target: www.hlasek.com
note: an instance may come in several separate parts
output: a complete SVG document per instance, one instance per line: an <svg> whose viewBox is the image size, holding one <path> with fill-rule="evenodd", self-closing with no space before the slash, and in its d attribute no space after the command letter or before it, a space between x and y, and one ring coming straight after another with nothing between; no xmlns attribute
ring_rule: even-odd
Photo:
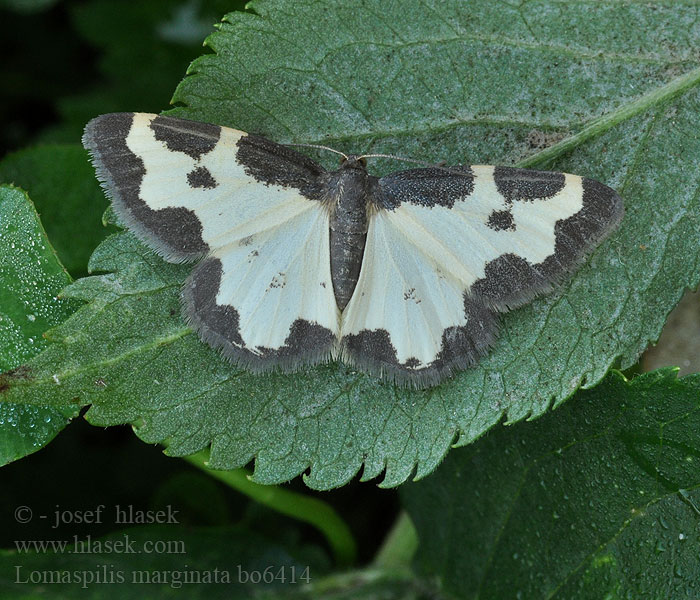
<svg viewBox="0 0 700 600"><path fill-rule="evenodd" d="M120 537L115 539L93 539L90 534L80 539L76 534L70 540L15 540L14 542L17 553L22 554L30 552L42 553L51 552L67 554L186 554L185 542L181 540L132 540L129 534L124 534Z"/></svg>
<svg viewBox="0 0 700 600"><path fill-rule="evenodd" d="M297 584L310 582L310 567L280 566L269 566L263 569L252 570L246 569L241 565L237 565L232 569L192 569L186 563L181 569L161 570L136 569L132 570L116 569L114 565L97 564L94 569L74 570L63 569L43 570L29 570L15 564L15 584L49 585L53 584L76 585L85 588L93 585L134 584L149 584L166 585L176 589L185 585L200 584Z"/></svg>

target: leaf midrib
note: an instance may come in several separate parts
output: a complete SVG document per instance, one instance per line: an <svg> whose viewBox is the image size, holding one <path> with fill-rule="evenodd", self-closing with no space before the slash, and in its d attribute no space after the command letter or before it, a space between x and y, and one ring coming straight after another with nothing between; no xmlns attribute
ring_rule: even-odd
<svg viewBox="0 0 700 600"><path fill-rule="evenodd" d="M700 66L629 102L622 104L615 109L599 117L592 119L581 131L519 161L515 165L519 167L528 168L535 165L553 161L561 155L572 150L591 139L604 133L613 127L636 116L654 106L659 105L692 89L700 83ZM554 131L560 130L564 127L570 128L570 124L543 122L536 122L514 119L475 118L471 119L455 119L447 123L435 126L374 130L363 133L317 138L310 138L309 142L327 144L331 141L348 142L387 137L418 137L436 133L447 132L460 127L484 125L501 126L524 126Z"/></svg>

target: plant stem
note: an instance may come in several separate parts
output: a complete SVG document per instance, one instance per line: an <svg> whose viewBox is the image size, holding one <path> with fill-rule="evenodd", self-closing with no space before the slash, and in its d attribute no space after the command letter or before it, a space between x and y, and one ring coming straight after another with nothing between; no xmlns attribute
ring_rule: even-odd
<svg viewBox="0 0 700 600"><path fill-rule="evenodd" d="M311 597L326 595L330 596L338 592L340 597L361 597L348 595L348 590L384 583L392 584L395 589L399 584L409 582L415 585L417 581L412 572L407 568L395 569L379 569L371 566L360 570L352 571L334 572L319 578L309 583L305 590ZM373 598L376 596L367 596Z"/></svg>
<svg viewBox="0 0 700 600"><path fill-rule="evenodd" d="M332 507L323 501L272 485L262 485L251 481L251 475L246 469L222 470L210 469L207 464L209 456L208 449L182 458L239 492L260 503L276 511L311 525L318 529L330 544L337 566L348 566L356 561L356 543L349 528Z"/></svg>
<svg viewBox="0 0 700 600"><path fill-rule="evenodd" d="M418 539L416 530L411 520L406 511L402 511L399 515L390 531L376 555L372 565L378 568L390 569L409 566L416 551L418 546Z"/></svg>

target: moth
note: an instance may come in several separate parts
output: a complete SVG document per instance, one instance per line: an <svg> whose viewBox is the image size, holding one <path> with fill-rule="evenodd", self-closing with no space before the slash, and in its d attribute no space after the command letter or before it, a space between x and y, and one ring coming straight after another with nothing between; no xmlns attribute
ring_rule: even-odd
<svg viewBox="0 0 700 600"><path fill-rule="evenodd" d="M201 338L237 365L254 372L285 371L337 359L357 369L407 386L428 387L475 363L496 340L499 313L519 307L556 286L619 224L623 214L623 201L614 190L594 180L570 174L485 165L415 168L377 177L368 173L364 156L345 155L337 171L328 171L302 153L259 136L221 126L146 113L117 113L98 116L86 126L83 142L121 222L167 262L197 262L181 292L186 320Z"/></svg>

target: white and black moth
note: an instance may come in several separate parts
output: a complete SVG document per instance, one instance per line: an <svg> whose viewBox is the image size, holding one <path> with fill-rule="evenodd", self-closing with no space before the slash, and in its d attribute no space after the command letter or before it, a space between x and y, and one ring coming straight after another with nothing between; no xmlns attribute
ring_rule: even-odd
<svg viewBox="0 0 700 600"><path fill-rule="evenodd" d="M520 306L559 283L615 228L624 213L621 198L614 190L594 180L568 174L489 166L459 166L410 169L378 178L369 174L361 157L349 155L336 171L328 171L297 151L255 135L215 125L144 113L118 113L99 116L87 125L83 140L119 218L138 238L170 262L199 261L182 289L186 319L204 340L238 365L256 372L278 369L288 371L336 358L369 373L409 386L428 387L472 364L490 347L497 333L497 314Z"/></svg>

